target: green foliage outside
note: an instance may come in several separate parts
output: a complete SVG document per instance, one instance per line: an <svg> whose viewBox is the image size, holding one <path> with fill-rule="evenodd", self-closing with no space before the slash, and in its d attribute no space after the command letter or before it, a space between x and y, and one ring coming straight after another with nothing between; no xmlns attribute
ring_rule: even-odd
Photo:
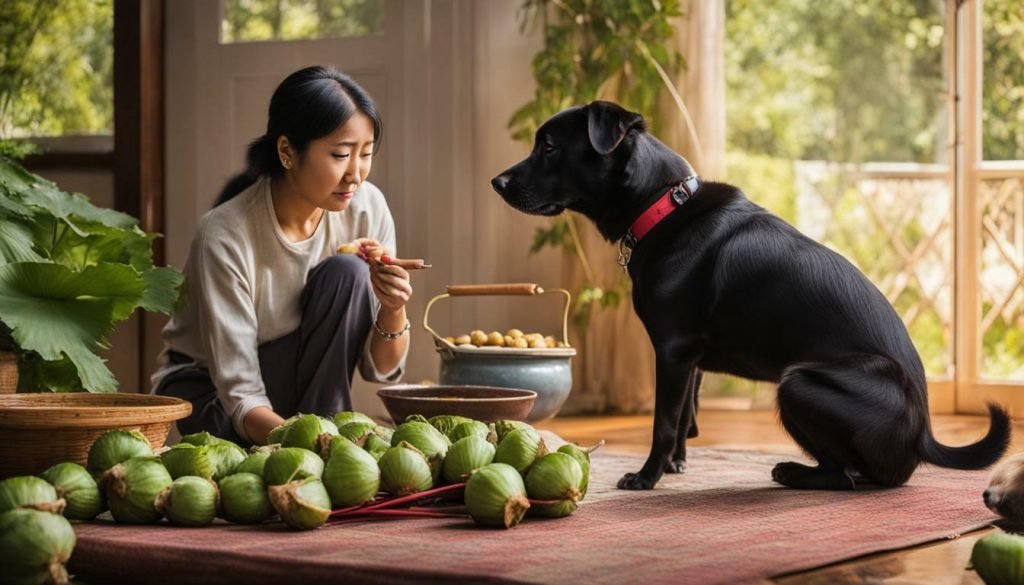
<svg viewBox="0 0 1024 585"><path fill-rule="evenodd" d="M983 152L985 160L1024 160L1024 7L1019 0L985 0L983 20L983 109L982 113L983 135Z"/></svg>
<svg viewBox="0 0 1024 585"><path fill-rule="evenodd" d="M264 41L269 40L293 40L366 35L382 31L384 26L384 0L225 0L222 28L222 38L224 42Z"/></svg>
<svg viewBox="0 0 1024 585"><path fill-rule="evenodd" d="M113 127L113 0L3 0L0 4L0 137L111 134Z"/></svg>
<svg viewBox="0 0 1024 585"><path fill-rule="evenodd" d="M854 175L845 172L864 162L949 163L946 145L948 134L944 88L945 1L939 0L840 0L824 3L807 0L727 0L725 55L727 78L727 179L743 187L750 197L795 225L801 223L797 189L797 161L828 161L836 164L834 174L815 188L832 209L821 241L843 253L878 283L902 270L889 240L864 217L864 195ZM1024 159L1024 13L1018 0L984 0L983 148L987 160ZM1000 319L984 334L982 355L985 376L1005 379L1024 365L1024 344L1013 341L1024 335L1020 324L1007 324ZM930 376L945 376L952 351L950 327L934 309L924 311L909 328ZM899 240L910 249L928 235L921 224L912 218L900 224ZM903 314L921 299L922 290L912 282L892 303ZM749 391L741 384L726 383L743 392Z"/></svg>

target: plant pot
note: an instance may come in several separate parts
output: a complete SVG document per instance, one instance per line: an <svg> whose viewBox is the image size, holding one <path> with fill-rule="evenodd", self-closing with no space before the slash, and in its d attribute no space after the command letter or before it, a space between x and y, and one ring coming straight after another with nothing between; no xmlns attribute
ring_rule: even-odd
<svg viewBox="0 0 1024 585"><path fill-rule="evenodd" d="M18 378L17 356L13 353L0 351L0 394L13 394L17 392Z"/></svg>

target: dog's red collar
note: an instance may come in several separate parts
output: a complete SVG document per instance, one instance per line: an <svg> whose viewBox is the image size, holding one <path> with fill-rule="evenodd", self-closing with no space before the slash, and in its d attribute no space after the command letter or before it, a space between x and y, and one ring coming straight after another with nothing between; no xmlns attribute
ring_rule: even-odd
<svg viewBox="0 0 1024 585"><path fill-rule="evenodd" d="M663 219L676 209L695 196L701 185L701 179L696 175L691 175L670 188L652 205L647 209L633 222L623 238L619 240L619 264L624 267L628 265L632 251L640 240Z"/></svg>

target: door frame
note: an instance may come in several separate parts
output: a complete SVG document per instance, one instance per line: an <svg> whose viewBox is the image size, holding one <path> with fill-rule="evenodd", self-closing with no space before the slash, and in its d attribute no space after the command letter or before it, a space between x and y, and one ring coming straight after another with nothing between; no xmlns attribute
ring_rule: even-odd
<svg viewBox="0 0 1024 585"><path fill-rule="evenodd" d="M982 149L983 35L983 0L947 0L956 10L956 29L960 35L957 62L961 74L958 78L959 92L957 156L956 255L956 373L955 412L960 413L982 413L986 412L985 401L995 401L1017 411L1024 410L1024 384L1005 381L985 381L981 379L981 303L979 282L981 270L981 210L978 205L980 183L984 178L1024 176L1024 167L985 162Z"/></svg>

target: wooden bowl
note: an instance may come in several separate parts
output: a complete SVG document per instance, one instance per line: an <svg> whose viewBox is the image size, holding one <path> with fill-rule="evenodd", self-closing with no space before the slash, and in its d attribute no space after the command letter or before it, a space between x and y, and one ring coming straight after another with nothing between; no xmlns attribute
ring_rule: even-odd
<svg viewBox="0 0 1024 585"><path fill-rule="evenodd" d="M395 423L400 424L411 414L419 414L428 418L438 415L459 415L485 422L501 420L525 420L533 406L537 393L531 390L478 386L459 386L404 384L381 388L377 392Z"/></svg>
<svg viewBox="0 0 1024 585"><path fill-rule="evenodd" d="M191 403L177 398L144 394L114 393L110 394L72 393L51 394L47 393L25 393L21 394L0 395L0 479L17 475L34 475L59 462L71 461L85 465L89 448L97 437L109 430L117 428L140 430L150 441L154 450L163 446L172 423L191 414Z"/></svg>

